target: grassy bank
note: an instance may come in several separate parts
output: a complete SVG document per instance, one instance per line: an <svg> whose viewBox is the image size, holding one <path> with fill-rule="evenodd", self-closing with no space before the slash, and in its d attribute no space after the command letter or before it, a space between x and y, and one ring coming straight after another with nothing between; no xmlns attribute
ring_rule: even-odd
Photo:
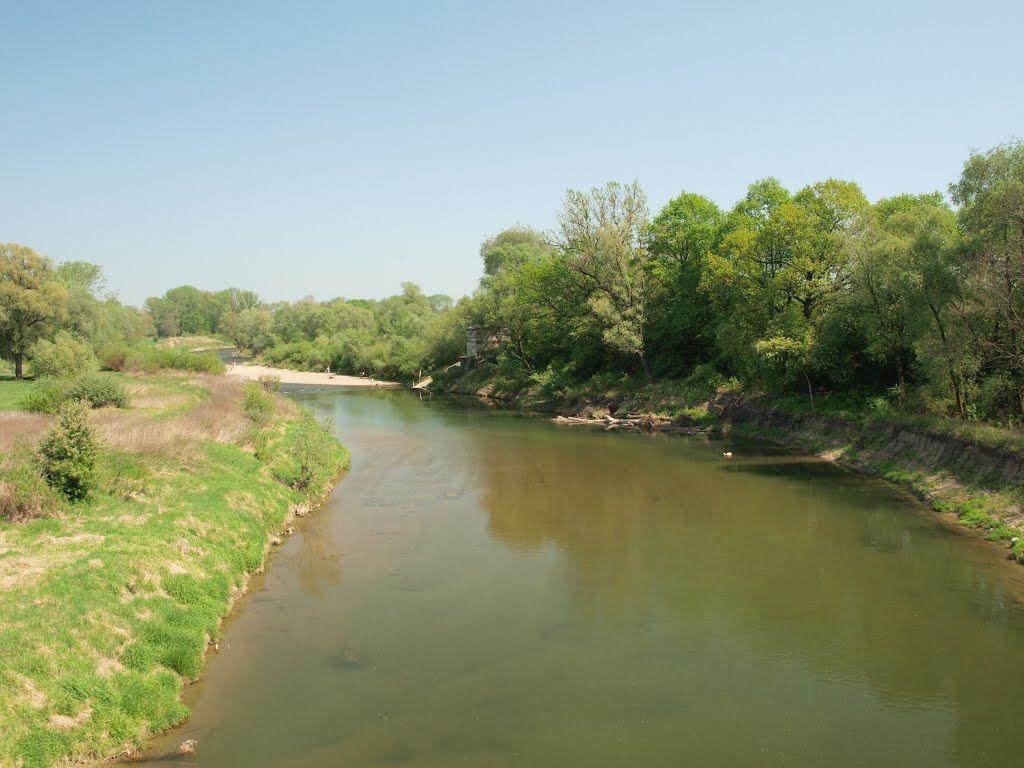
<svg viewBox="0 0 1024 768"><path fill-rule="evenodd" d="M994 541L1006 544L1012 557L1024 563L1024 433L992 424L914 414L872 393L817 394L813 408L807 396L770 397L741 390L737 383L698 368L688 379L660 381L647 385L633 377L597 376L582 382L558 382L536 377L527 380L503 377L499 371L485 364L463 375L457 368L435 380L435 389L450 393L486 397L506 407L599 420L610 415L620 418L630 414L646 414L643 425L684 430L696 428L770 440L809 451L907 487L940 513Z"/></svg>
<svg viewBox="0 0 1024 768"><path fill-rule="evenodd" d="M179 722L188 714L180 699L182 684L202 672L206 648L219 637L221 621L253 572L263 568L270 543L294 514L302 514L327 491L347 460L347 453L319 423L276 395L256 393L222 377L196 374L132 375L107 373L125 384L131 394L131 408L94 410L90 418L101 440L95 491L81 502L62 501L53 513L21 522L0 519L0 766L47 766L129 753L150 734ZM0 445L6 469L53 424L53 416L12 411L37 383L0 381Z"/></svg>

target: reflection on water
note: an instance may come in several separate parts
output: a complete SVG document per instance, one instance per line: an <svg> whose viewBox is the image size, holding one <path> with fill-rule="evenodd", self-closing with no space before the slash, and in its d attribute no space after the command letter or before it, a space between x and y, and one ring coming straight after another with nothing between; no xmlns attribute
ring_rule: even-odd
<svg viewBox="0 0 1024 768"><path fill-rule="evenodd" d="M405 392L334 392L294 394L332 417L353 453L353 468L325 509L307 520L279 552L259 591L232 622L203 682L188 691L194 718L153 748L164 752L185 738L198 739L198 753L179 762L211 766L764 766L978 766L1015 763L1020 753L1014 739L1024 708L1022 573L997 559L987 544L954 536L903 494L879 482L759 444L729 442L736 459L723 461L724 442L582 431L446 403L422 403Z"/></svg>

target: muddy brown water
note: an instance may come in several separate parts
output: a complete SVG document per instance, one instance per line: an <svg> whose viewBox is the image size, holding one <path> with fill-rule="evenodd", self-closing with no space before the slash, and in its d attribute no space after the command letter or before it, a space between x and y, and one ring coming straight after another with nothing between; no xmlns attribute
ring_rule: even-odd
<svg viewBox="0 0 1024 768"><path fill-rule="evenodd" d="M353 452L352 468L323 510L302 522L232 619L202 681L186 691L192 718L154 743L151 754L167 753L185 739L197 739L196 754L147 763L235 767L536 766L988 766L1021 764L1024 707L1024 568L1010 565L996 546L951 532L906 494L880 481L761 443L607 433L567 427L447 402L423 402L406 392L334 390L291 394L297 400L335 418L339 434Z"/></svg>

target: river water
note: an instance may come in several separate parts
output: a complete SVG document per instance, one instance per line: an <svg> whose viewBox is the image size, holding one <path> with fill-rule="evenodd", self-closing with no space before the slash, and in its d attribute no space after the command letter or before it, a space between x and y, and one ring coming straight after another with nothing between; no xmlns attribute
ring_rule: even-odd
<svg viewBox="0 0 1024 768"><path fill-rule="evenodd" d="M422 402L408 392L334 390L290 395L336 420L339 435L353 452L352 468L323 510L302 521L231 621L202 681L186 691L193 717L153 746L154 755L194 737L198 750L175 763L219 768L597 766L1020 766L1024 699L1024 569L1005 562L996 546L951 532L906 494L880 481L759 443L599 432L447 402Z"/></svg>

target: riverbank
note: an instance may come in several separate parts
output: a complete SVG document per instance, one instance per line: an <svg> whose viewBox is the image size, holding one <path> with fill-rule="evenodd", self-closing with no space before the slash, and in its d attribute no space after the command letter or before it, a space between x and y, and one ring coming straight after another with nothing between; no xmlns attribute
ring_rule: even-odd
<svg viewBox="0 0 1024 768"><path fill-rule="evenodd" d="M182 686L202 673L208 648L217 649L221 623L253 573L264 568L270 547L290 532L292 518L307 514L329 491L348 460L346 450L312 417L278 395L249 393L241 382L221 376L167 374L146 376L109 374L127 387L132 398L129 409L102 408L90 414L101 443L93 494L82 502L61 501L54 511L23 522L0 519L0 766L28 768L95 761L132 754L152 734L176 724L189 714L181 699ZM18 444L0 445L0 454L8 465L37 441L54 417L0 411L0 421L20 430ZM17 403L35 384L3 380L0 391L5 408Z"/></svg>
<svg viewBox="0 0 1024 768"><path fill-rule="evenodd" d="M371 378L321 372L300 371L253 364L233 364L228 366L226 374L231 377L243 380L254 381L269 377L275 378L282 384L335 387L396 388L403 388L399 382L384 381Z"/></svg>
<svg viewBox="0 0 1024 768"><path fill-rule="evenodd" d="M689 434L720 433L767 440L808 451L858 471L875 474L908 489L948 521L1007 546L1011 558L1024 563L1024 438L1018 433L992 426L950 419L915 417L818 396L815 411L806 398L767 397L742 392L730 383L697 380L656 382L650 386L620 385L601 386L584 385L566 394L554 394L536 386L520 388L506 384L484 365L461 376L457 370L435 382L435 391L479 397L504 407L536 412L567 426L588 425L603 428Z"/></svg>

